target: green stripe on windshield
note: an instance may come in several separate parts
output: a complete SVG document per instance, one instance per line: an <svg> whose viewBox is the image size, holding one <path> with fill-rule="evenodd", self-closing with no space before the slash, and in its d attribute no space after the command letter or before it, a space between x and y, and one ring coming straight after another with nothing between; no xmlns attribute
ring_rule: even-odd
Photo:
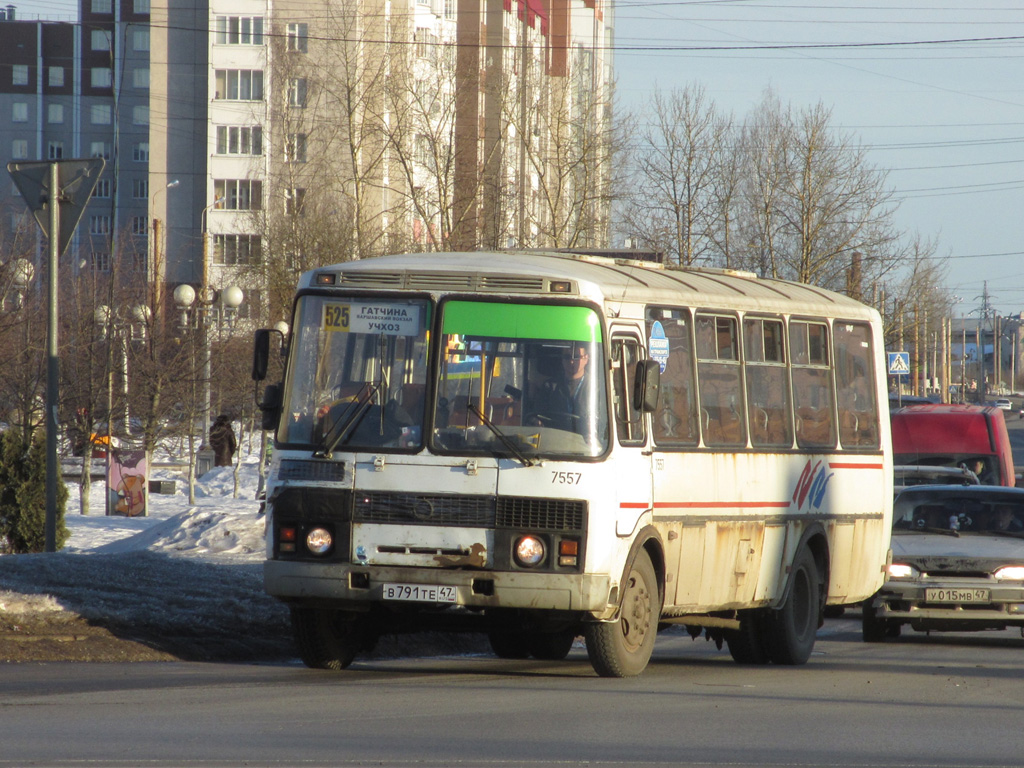
<svg viewBox="0 0 1024 768"><path fill-rule="evenodd" d="M443 333L487 337L533 339L561 339L582 342L602 342L602 331L599 318L594 310L579 306L517 304L486 302L449 301L444 306Z"/></svg>

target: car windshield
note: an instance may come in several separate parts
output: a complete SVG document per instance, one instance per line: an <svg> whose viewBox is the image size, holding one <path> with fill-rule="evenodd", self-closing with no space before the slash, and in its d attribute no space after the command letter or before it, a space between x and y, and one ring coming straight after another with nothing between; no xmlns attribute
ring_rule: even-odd
<svg viewBox="0 0 1024 768"><path fill-rule="evenodd" d="M297 303L279 439L284 443L314 445L316 450L327 453L340 445L348 449L388 447L414 449L421 447L427 371L427 332L430 308L426 299L364 298L312 295L302 295Z"/></svg>
<svg viewBox="0 0 1024 768"><path fill-rule="evenodd" d="M925 531L956 531L960 533L996 533L1024 535L1024 499L1017 498L1009 499L1005 496L983 497L969 495L939 494L917 494L911 493L898 496L894 507L893 532Z"/></svg>
<svg viewBox="0 0 1024 768"><path fill-rule="evenodd" d="M597 313L589 307L451 300L442 305L441 355L433 414L433 429L430 448L439 452L537 457L544 455L595 457L604 453L608 444L608 424L601 325Z"/></svg>

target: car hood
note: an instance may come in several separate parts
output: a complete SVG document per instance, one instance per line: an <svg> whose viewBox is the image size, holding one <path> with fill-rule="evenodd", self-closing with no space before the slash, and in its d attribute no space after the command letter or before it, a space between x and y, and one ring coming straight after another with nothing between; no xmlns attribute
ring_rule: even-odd
<svg viewBox="0 0 1024 768"><path fill-rule="evenodd" d="M1024 538L973 533L966 533L956 536L937 534L894 532L891 541L894 562L910 564L924 571L961 571L965 569L990 571L995 568L1012 563L1024 563Z"/></svg>

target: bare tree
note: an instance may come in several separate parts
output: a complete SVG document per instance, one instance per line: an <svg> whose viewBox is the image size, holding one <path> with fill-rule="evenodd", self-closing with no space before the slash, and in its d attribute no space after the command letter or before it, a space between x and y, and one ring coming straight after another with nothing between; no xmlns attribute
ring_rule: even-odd
<svg viewBox="0 0 1024 768"><path fill-rule="evenodd" d="M728 220L721 238L715 236L722 224L721 215L729 212L730 186L723 184L729 177L722 172L723 149L728 140L728 126L717 114L713 103L707 97L703 88L693 86L664 93L657 91L652 101L650 118L654 121L638 133L637 178L626 207L625 219L630 233L636 233L646 247L666 254L668 262L684 265L708 263L728 245Z"/></svg>

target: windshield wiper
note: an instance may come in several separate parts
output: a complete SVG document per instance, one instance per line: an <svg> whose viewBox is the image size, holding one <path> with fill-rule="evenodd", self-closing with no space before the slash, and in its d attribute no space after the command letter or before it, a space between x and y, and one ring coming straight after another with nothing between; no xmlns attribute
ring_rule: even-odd
<svg viewBox="0 0 1024 768"><path fill-rule="evenodd" d="M467 403L467 410L477 416L485 426L487 426L509 452L526 467L532 467L534 462L523 454L521 450L495 425L484 414L474 403Z"/></svg>
<svg viewBox="0 0 1024 768"><path fill-rule="evenodd" d="M313 456L317 458L330 458L335 448L356 428L371 406L374 397L380 389L380 383L374 384L366 382L346 409L339 416L326 433L321 448L314 452Z"/></svg>

